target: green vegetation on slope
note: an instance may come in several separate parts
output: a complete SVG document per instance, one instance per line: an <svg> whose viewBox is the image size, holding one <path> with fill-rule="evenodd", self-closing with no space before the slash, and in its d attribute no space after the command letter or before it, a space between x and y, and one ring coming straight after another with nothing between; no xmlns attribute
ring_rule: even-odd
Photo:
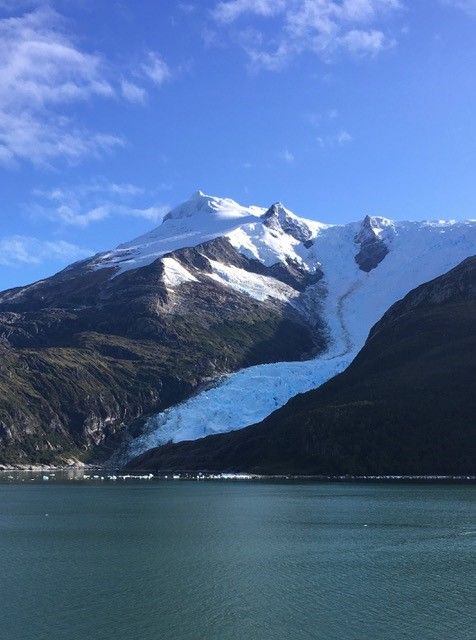
<svg viewBox="0 0 476 640"><path fill-rule="evenodd" d="M104 269L100 274L85 270L80 265L34 286L0 295L0 463L49 463L73 456L88 460L109 457L129 428L139 428L141 419L184 399L209 379L245 366L308 356L320 346L315 332L291 309L268 302L260 302L205 278L199 282L185 283L174 291L166 290L162 280L162 264L158 261L149 266L114 277Z"/></svg>

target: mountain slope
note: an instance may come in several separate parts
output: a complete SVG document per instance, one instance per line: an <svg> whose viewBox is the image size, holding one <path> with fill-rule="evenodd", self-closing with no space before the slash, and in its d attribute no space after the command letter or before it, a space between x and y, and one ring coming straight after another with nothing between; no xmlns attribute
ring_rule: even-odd
<svg viewBox="0 0 476 640"><path fill-rule="evenodd" d="M198 386L225 373L259 363L308 357L322 349L326 341L318 317L310 319L299 301L305 287L318 285L321 275L317 268L312 272L290 262L268 265L239 253L225 237L207 231L203 243L157 255L151 236L135 243L135 249L121 249L76 264L47 280L0 294L0 462L49 462L72 457L107 455L118 445L123 429L150 412L159 411L189 396ZM187 206L176 209L160 228L173 247L181 220L185 246L190 220L179 216L198 207L199 226L206 224L203 203L216 206L216 216L209 215L208 226L230 225L230 203L196 195ZM246 274L253 287L244 280L240 287L235 274ZM235 275L231 287L226 280L226 269ZM238 226L234 216L231 227Z"/></svg>
<svg viewBox="0 0 476 640"><path fill-rule="evenodd" d="M475 251L476 222L393 222L384 218L366 216L362 221L334 226L300 218L278 203L267 209L242 206L229 199L217 198L197 192L190 200L171 211L160 226L137 239L73 265L51 278L0 294L0 462L60 461L71 456L95 460L109 455L126 439L138 434L131 446L137 452L165 441L187 439L249 425L261 420L296 394L314 388L345 368L362 345L370 328L390 305L420 283L441 274Z"/></svg>
<svg viewBox="0 0 476 640"><path fill-rule="evenodd" d="M444 275L414 290L393 306L373 328L364 347L346 371L316 390L296 397L260 424L232 433L217 435L193 442L170 444L148 452L130 463L129 468L165 470L251 471L261 473L334 474L475 474L476 446L476 257L472 257Z"/></svg>

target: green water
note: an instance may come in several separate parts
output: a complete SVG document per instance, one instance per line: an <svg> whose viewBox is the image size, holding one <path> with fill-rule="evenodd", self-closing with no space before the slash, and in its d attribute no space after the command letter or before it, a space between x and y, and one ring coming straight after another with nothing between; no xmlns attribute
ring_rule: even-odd
<svg viewBox="0 0 476 640"><path fill-rule="evenodd" d="M476 487L432 485L228 483L227 482L163 482L97 483L53 482L0 484L0 640L226 640L230 639L263 640L474 640L476 633L474 613L476 526L474 520Z"/></svg>

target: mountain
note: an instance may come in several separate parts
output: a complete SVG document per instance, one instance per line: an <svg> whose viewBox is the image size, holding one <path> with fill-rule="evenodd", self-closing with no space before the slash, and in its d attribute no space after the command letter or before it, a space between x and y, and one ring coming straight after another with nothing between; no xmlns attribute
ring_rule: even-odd
<svg viewBox="0 0 476 640"><path fill-rule="evenodd" d="M466 260L448 273L417 288L391 307L373 328L363 348L347 370L314 391L296 397L261 423L232 433L222 434L191 442L165 445L144 454L129 464L129 469L176 470L243 471L270 474L425 474L476 474L476 256Z"/></svg>
<svg viewBox="0 0 476 640"><path fill-rule="evenodd" d="M323 274L318 283L307 287L299 298L301 309L306 304L309 318L320 321L325 337L325 347L314 358L305 361L283 362L253 366L229 375L187 399L147 419L142 435L131 442L127 456L133 456L170 441L177 442L242 428L261 421L297 394L314 389L345 369L363 346L371 328L394 303L414 288L446 272L476 251L476 223L472 221L456 222L452 221L420 222L391 221L385 218L366 216L360 221L343 225L314 224L309 240L300 234L301 241L294 244L294 260L305 269L317 269ZM256 248L256 225L252 233L245 226L227 235L239 251L261 256L261 248ZM280 215L290 221L308 225L279 206L270 208L268 216L274 221ZM229 286L239 286L243 281L235 276L228 281ZM273 246L275 237L267 235L266 246ZM289 298L289 304L295 304L296 298ZM242 240L245 231L249 240ZM287 228L294 225L282 223ZM275 253L273 260L279 260Z"/></svg>
<svg viewBox="0 0 476 640"><path fill-rule="evenodd" d="M331 225L299 218L278 202L267 209L242 206L231 200L197 192L190 200L169 212L159 227L133 241L73 265L58 274L33 284L0 293L0 462L60 462L67 459L102 460L131 439L130 451L139 452L165 441L195 438L256 423L298 393L315 388L344 369L364 342L370 328L389 306L417 285L444 272L472 253L476 244L476 222L394 222L377 216L344 225Z"/></svg>
<svg viewBox="0 0 476 640"><path fill-rule="evenodd" d="M51 278L0 294L0 462L48 462L110 455L120 441L126 428L136 428L142 416L162 410L192 394L199 386L228 372L259 363L308 358L325 347L325 336L318 317L308 317L304 292L323 277L318 268L307 268L293 251L301 242L294 237L300 228L309 228L279 206L274 213L293 227L285 231L278 226L271 228L275 215L254 207L244 208L230 200L213 198L198 192L187 202L169 213L159 228L126 245L75 264ZM235 234L235 244L247 243L260 257L238 250L227 237Z"/></svg>

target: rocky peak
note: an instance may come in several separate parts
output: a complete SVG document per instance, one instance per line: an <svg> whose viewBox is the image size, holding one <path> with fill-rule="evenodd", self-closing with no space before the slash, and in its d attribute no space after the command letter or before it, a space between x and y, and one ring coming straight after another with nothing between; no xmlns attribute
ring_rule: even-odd
<svg viewBox="0 0 476 640"><path fill-rule="evenodd" d="M378 266L385 257L389 250L382 236L384 230L392 224L391 221L381 217L372 217L366 214L354 238L356 243L360 245L360 250L354 258L362 271L369 272Z"/></svg>
<svg viewBox="0 0 476 640"><path fill-rule="evenodd" d="M278 202L272 205L262 216L263 224L269 228L276 231L280 231L292 236L297 240L304 243L311 238L312 232L306 224L282 205L282 203Z"/></svg>
<svg viewBox="0 0 476 640"><path fill-rule="evenodd" d="M365 215L360 225L360 228L355 237L356 242L363 242L370 239L379 238L385 230L392 226L392 221L386 218L378 216L373 216Z"/></svg>

